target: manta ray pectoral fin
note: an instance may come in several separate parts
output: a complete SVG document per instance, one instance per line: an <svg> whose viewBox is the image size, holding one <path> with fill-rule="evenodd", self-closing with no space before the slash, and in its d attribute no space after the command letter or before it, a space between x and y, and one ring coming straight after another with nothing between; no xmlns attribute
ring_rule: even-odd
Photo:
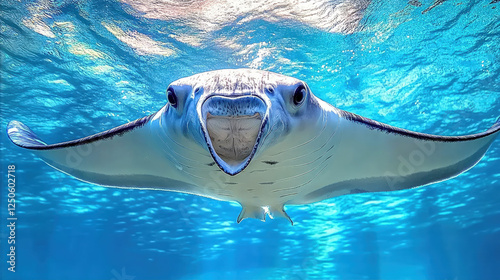
<svg viewBox="0 0 500 280"><path fill-rule="evenodd" d="M178 170L158 152L158 148L151 139L153 135L148 126L150 117L146 117L107 131L76 140L48 145L44 142L30 129L22 123L17 121L12 121L8 124L7 131L9 137L15 145L29 149L51 166L65 173L84 181L105 186L125 188L150 189L173 191L203 195L200 189L179 180L177 176Z"/></svg>
<svg viewBox="0 0 500 280"><path fill-rule="evenodd" d="M293 199L290 204L301 204L310 203L342 195L359 193L393 191L409 189L445 180L458 175L468 170L478 163L500 132L500 119L489 129L480 133L462 136L441 136L414 132L390 126L347 112L339 110L332 113L341 118L340 127L337 132L336 153L326 165L327 172L318 177L316 186L312 187L302 195Z"/></svg>

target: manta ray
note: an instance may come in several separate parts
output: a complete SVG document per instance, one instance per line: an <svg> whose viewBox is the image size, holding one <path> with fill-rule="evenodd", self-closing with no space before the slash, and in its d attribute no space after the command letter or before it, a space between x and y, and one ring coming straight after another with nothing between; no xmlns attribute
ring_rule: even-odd
<svg viewBox="0 0 500 280"><path fill-rule="evenodd" d="M246 218L284 217L294 224L284 209L284 205L300 205L348 194L404 190L449 179L473 167L484 155L500 131L500 119L489 129L480 133L463 136L439 136L415 132L391 126L336 108L315 96L307 84L299 79L271 72L249 69L228 69L201 73L172 82L166 91L167 103L156 113L100 133L76 140L47 145L25 125L17 121L11 121L6 129L13 144L32 151L52 167L83 181L109 187L170 191L197 195L224 201L237 201L243 208L237 219L238 223Z"/></svg>

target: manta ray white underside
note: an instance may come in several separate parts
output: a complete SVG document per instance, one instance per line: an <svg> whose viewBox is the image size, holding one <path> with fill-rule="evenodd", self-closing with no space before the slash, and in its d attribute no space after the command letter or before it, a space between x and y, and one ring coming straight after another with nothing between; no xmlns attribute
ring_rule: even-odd
<svg viewBox="0 0 500 280"><path fill-rule="evenodd" d="M341 195L369 192L392 191L412 188L451 178L473 167L484 155L500 131L500 120L488 130L474 135L446 137L413 132L393 127L340 110L314 96L306 83L294 78L269 72L247 69L233 69L208 72L177 80L167 88L168 103L155 114L95 135L72 141L53 144L45 144L25 125L17 121L11 121L7 129L9 137L16 145L31 150L51 166L84 181L110 187L163 190L199 195L225 201L237 201L243 208L237 221L250 217L265 220L266 215L290 218L284 211L284 204L306 204Z"/></svg>

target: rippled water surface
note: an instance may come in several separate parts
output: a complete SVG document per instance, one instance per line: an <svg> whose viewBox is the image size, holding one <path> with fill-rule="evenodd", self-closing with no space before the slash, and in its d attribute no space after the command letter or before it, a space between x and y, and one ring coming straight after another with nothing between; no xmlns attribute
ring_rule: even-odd
<svg viewBox="0 0 500 280"><path fill-rule="evenodd" d="M307 82L316 95L337 107L389 124L417 131L445 135L469 134L486 130L500 114L500 5L497 0L475 1L429 0L394 1L244 0L76 1L4 1L0 3L1 36L1 125L3 130L12 118L26 123L49 143L78 138L111 128L157 111L166 103L165 92L167 85L178 78L209 70L244 67L268 70L296 77ZM56 171L31 154L12 145L2 131L1 279L426 279L497 279L500 262L500 140L496 140L484 158L475 168L453 179L421 188L393 193L360 194L334 198L313 204L286 208L295 223L293 227L285 220L246 220L237 225L238 204L176 193L114 189L87 184ZM7 211L6 172L8 164L15 164L17 173L16 273L7 271Z"/></svg>

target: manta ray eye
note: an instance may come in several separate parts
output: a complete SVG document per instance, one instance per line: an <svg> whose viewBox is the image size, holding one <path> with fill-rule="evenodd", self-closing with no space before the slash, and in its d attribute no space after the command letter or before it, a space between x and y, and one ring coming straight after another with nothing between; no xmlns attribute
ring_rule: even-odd
<svg viewBox="0 0 500 280"><path fill-rule="evenodd" d="M173 89L171 88L170 87L167 91L167 97L168 101L172 107L176 108L177 106L177 98L175 93Z"/></svg>
<svg viewBox="0 0 500 280"><path fill-rule="evenodd" d="M305 99L306 89L304 85L299 85L296 89L293 95L293 103L297 106L302 104Z"/></svg>

